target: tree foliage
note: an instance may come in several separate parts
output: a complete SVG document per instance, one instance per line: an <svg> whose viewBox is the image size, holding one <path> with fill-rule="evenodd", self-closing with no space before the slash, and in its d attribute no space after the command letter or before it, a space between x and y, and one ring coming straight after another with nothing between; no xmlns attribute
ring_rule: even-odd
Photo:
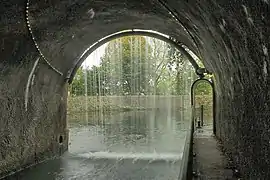
<svg viewBox="0 0 270 180"><path fill-rule="evenodd" d="M72 95L84 95L85 91L88 96L105 95L150 95L154 94L159 95L179 95L189 93L186 91L190 91L190 86L195 77L193 68L183 54L171 45L157 39L141 36L126 36L109 42L105 49L105 54L101 57L99 65L86 68L80 68L77 73L70 90Z"/></svg>

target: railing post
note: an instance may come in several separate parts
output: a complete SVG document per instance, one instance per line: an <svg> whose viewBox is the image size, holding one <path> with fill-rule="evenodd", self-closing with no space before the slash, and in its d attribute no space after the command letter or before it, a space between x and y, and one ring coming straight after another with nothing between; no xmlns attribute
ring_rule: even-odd
<svg viewBox="0 0 270 180"><path fill-rule="evenodd" d="M197 128L201 128L201 123L200 118L197 118Z"/></svg>
<svg viewBox="0 0 270 180"><path fill-rule="evenodd" d="M201 122L201 126L204 126L204 116L203 118L204 114L204 108L202 104L201 107L200 111L201 109L200 113L201 111L200 118Z"/></svg>

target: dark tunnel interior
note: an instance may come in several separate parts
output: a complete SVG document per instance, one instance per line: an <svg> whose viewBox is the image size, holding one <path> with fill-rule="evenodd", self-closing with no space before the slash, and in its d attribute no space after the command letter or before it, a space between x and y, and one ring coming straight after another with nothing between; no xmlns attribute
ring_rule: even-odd
<svg viewBox="0 0 270 180"><path fill-rule="evenodd" d="M13 170L22 168L58 153L60 136L62 146L68 143L68 133L66 121L66 109L67 89L71 74L75 72L85 50L104 37L120 31L131 29L152 30L168 35L178 43L183 44L195 53L203 62L207 70L214 74L215 78L216 98L216 135L223 145L226 153L237 165L243 174L245 179L266 179L270 177L269 167L270 163L270 112L270 63L268 51L270 47L270 12L268 0L251 1L247 0L238 1L234 0L93 0L2 0L0 8L0 35L1 40L0 65L0 119L0 177Z"/></svg>

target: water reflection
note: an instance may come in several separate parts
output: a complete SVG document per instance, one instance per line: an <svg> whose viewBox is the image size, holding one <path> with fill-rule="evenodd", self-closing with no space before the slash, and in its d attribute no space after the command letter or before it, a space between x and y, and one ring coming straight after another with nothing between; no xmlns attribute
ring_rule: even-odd
<svg viewBox="0 0 270 180"><path fill-rule="evenodd" d="M125 112L108 116L99 116L99 114L92 114L92 118L90 118L87 124L82 121L82 123L73 123L72 116L70 116L70 129L71 135L70 140L71 144L70 149L71 153L99 151L124 152L171 152L180 153L182 146L180 145L184 142L185 133L183 130L187 128L187 124L185 120L180 119L182 112L175 112L173 116L168 116L167 112L157 111L132 111L130 112ZM76 120L80 117L77 115ZM76 134L76 136L72 136L72 134ZM178 145L174 144L178 141Z"/></svg>
<svg viewBox="0 0 270 180"><path fill-rule="evenodd" d="M23 180L34 179L48 180L49 179L77 179L82 180L86 179L109 180L124 180L128 179L132 180L147 179L163 180L172 179L177 179L179 173L181 157L186 133L190 119L190 112L178 111L173 112L163 111L129 111L131 112L113 113L109 114L93 113L88 113L88 120L85 120L85 114L75 114L69 116L70 136L70 143L69 152L65 153L60 159L54 160L41 164L23 172L16 176Z"/></svg>

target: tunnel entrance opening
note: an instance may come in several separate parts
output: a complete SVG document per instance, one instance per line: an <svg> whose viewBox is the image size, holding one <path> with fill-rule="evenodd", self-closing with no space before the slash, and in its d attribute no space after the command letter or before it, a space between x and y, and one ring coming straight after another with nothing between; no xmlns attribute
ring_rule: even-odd
<svg viewBox="0 0 270 180"><path fill-rule="evenodd" d="M89 55L99 47L108 42L121 37L128 36L136 36L136 35L149 37L158 39L167 43L175 48L183 54L194 68L194 70L198 76L202 76L205 73L209 73L202 63L201 61L196 54L191 51L185 44L179 41L174 38L156 31L140 29L127 29L129 30L125 30L115 33L114 33L103 38L102 38L95 43L93 44L82 53L76 62L73 68L69 70L69 72L67 76L68 82L71 83L78 69Z"/></svg>
<svg viewBox="0 0 270 180"><path fill-rule="evenodd" d="M191 87L191 103L193 116L193 120L197 127L201 128L203 126L211 126L211 128L213 128L214 135L216 130L215 123L215 91L214 87L213 76L208 74L204 75L206 76L200 78L195 81L194 82Z"/></svg>
<svg viewBox="0 0 270 180"><path fill-rule="evenodd" d="M145 179L152 177L169 176L177 180L181 164L181 155L186 143L186 133L191 121L190 94L190 88L197 75L193 66L199 67L193 58L193 65L188 59L193 57L183 47L181 52L175 45L153 37L141 35L137 32L133 34L125 33L120 37L113 38L89 53L85 52L88 56L79 62L80 66L77 71L69 88L68 105L68 118L71 144L69 150L72 153L85 158L115 161L114 168L110 163L102 162L115 169L116 173L110 178L121 179L130 178L135 179L142 175ZM141 173L130 174L126 177L120 172L124 167L127 172L136 170ZM82 137L77 137L76 133L82 133L86 136L82 142ZM156 171L161 167L165 169L160 172ZM141 171L141 167L145 167L146 171ZM158 162L155 166L152 162Z"/></svg>

